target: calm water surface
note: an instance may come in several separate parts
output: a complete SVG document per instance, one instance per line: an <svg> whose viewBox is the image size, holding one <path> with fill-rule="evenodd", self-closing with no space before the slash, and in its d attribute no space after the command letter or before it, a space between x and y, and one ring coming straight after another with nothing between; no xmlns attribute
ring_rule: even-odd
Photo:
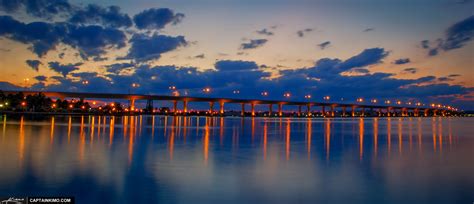
<svg viewBox="0 0 474 204"><path fill-rule="evenodd" d="M312 203L316 202L337 203L472 203L474 199L474 118L357 118L351 119L227 118L143 116L120 117L89 116L23 117L2 116L1 120L0 159L0 196L25 195L58 196L75 195L77 203L185 203L189 202L236 203L250 202L281 203Z"/></svg>

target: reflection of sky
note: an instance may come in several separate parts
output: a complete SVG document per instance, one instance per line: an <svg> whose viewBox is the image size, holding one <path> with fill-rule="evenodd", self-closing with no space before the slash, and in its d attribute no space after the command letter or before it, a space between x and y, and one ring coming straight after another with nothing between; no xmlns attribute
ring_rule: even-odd
<svg viewBox="0 0 474 204"><path fill-rule="evenodd" d="M27 118L2 118L0 190L6 194L75 195L79 201L94 201L101 200L113 202L150 201L159 202L212 201L216 202L234 200L242 202L247 201L287 202L294 201L348 201L393 200L430 201L447 200L470 201L474 198L468 190L474 187L472 157L468 156L473 154L471 131L466 128L472 121L465 118L392 118L340 119L308 119L264 118L244 119L239 118L153 117L142 116L124 117L109 117L86 116L82 117L59 117L34 120Z"/></svg>

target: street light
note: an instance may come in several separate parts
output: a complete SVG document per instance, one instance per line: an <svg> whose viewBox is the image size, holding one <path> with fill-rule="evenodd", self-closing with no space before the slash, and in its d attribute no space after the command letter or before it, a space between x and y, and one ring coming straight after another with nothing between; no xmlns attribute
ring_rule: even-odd
<svg viewBox="0 0 474 204"><path fill-rule="evenodd" d="M377 103L377 99L372 99L371 102L373 103Z"/></svg>
<svg viewBox="0 0 474 204"><path fill-rule="evenodd" d="M169 89L172 90L176 90L176 86L169 86Z"/></svg>
<svg viewBox="0 0 474 204"><path fill-rule="evenodd" d="M327 101L330 100L330 96L324 96L323 99Z"/></svg>
<svg viewBox="0 0 474 204"><path fill-rule="evenodd" d="M240 91L239 90L235 90L234 89L233 94L240 94Z"/></svg>
<svg viewBox="0 0 474 204"><path fill-rule="evenodd" d="M208 87L204 88L202 91L205 93L210 93L211 91L212 90Z"/></svg>
<svg viewBox="0 0 474 204"><path fill-rule="evenodd" d="M387 104L391 104L391 101L390 100L386 100L385 103Z"/></svg>
<svg viewBox="0 0 474 204"><path fill-rule="evenodd" d="M363 102L363 98L359 98L355 101L359 102Z"/></svg>
<svg viewBox="0 0 474 204"><path fill-rule="evenodd" d="M288 92L284 94L284 97L288 98L292 95Z"/></svg>
<svg viewBox="0 0 474 204"><path fill-rule="evenodd" d="M307 99L311 99L311 95L307 94L309 95L305 95L306 100Z"/></svg>

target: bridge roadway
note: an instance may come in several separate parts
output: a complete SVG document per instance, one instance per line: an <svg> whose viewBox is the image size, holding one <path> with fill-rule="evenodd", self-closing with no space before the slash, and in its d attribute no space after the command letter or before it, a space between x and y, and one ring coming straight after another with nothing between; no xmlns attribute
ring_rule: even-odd
<svg viewBox="0 0 474 204"><path fill-rule="evenodd" d="M269 105L269 112L272 112L273 105L278 105L278 112L281 117L282 113L282 105L293 105L298 106L298 113L301 113L301 107L306 105L306 110L309 114L312 106L318 106L322 107L322 113L326 115L325 107L329 107L330 111L327 112L328 116L334 116L334 109L338 107L342 108L343 114L345 117L346 108L351 108L351 115L354 116L356 108L361 109L362 115L363 115L366 109L379 109L379 113L384 109L390 115L391 110L401 110L402 115L408 115L408 111L413 111L413 116L419 116L419 111L423 111L424 115L426 116L430 113L435 116L438 112L444 115L448 112L453 112L445 108L413 106L399 105L381 105L373 104L351 103L320 102L310 101L297 101L250 99L223 98L209 97L174 96L162 95L127 94L107 93L96 93L74 92L60 92L38 91L2 91L6 94L15 94L21 92L25 95L32 95L40 93L44 94L46 97L64 99L68 98L91 99L117 99L130 100L130 108L134 110L136 100L142 100L173 101L173 111L177 112L177 101L183 102L183 108L182 112L186 113L188 102L210 102L210 111L212 112L214 107L214 103L219 103L220 113L224 113L224 103L231 103L242 104L242 115L245 115L245 104L251 104L251 115L255 116L255 105Z"/></svg>

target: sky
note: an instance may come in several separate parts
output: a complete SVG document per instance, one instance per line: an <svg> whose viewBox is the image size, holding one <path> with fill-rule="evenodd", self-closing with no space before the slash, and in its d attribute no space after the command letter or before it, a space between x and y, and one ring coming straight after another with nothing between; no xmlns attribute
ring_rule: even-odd
<svg viewBox="0 0 474 204"><path fill-rule="evenodd" d="M168 86L177 86L176 94L194 96L210 95L214 97L261 98L261 92L268 91L270 99L282 99L284 93L291 93L290 100L305 100L304 96L310 94L314 100L322 100L322 96L331 96L331 100L354 101L358 98L385 100L395 100L452 105L467 110L474 110L474 80L472 73L474 62L474 1L470 0L294 0L162 0L137 0L133 1L117 0L96 1L58 0L0 0L0 89L7 90L17 89L64 91L155 94L172 94ZM212 91L208 93L201 92L204 87L210 87ZM134 83L141 85L133 88Z"/></svg>

